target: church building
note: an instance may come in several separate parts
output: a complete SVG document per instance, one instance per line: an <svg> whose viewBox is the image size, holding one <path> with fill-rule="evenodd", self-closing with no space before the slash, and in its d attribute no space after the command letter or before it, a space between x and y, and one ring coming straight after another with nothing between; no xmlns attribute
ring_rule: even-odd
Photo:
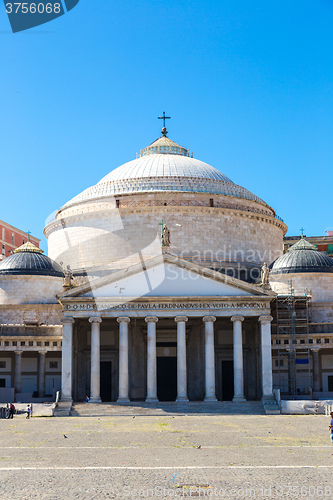
<svg viewBox="0 0 333 500"><path fill-rule="evenodd" d="M283 256L283 239L288 227L266 202L243 187L236 184L219 170L193 157L188 150L169 139L165 127L161 137L140 152L139 157L114 169L98 182L73 198L60 208L44 229L48 244L48 257L29 241L0 263L0 388L15 388L16 399L28 394L44 399L60 389L62 402L83 401L88 394L91 402L218 401L273 401L273 386L289 392L293 379L287 363L286 378L275 371L275 346L281 346L282 330L276 315L278 295L289 295L289 278L296 279L298 289L293 295L302 294L311 276L311 287L316 289L313 301L316 312L316 323L324 322L328 338L333 318L331 295L333 280L333 260L313 248L291 249ZM308 389L321 390L322 368L317 361L317 367L309 366ZM303 251L302 258L292 259L298 251ZM298 358L294 341L290 347Z"/></svg>

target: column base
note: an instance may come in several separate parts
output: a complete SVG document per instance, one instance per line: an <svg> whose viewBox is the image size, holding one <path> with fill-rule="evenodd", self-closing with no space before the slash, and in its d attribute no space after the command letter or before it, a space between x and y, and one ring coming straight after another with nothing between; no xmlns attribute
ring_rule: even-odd
<svg viewBox="0 0 333 500"><path fill-rule="evenodd" d="M128 398L118 398L117 401L117 403L130 403L130 399Z"/></svg>
<svg viewBox="0 0 333 500"><path fill-rule="evenodd" d="M90 398L89 403L102 403L102 401L100 397L92 397L94 398Z"/></svg>
<svg viewBox="0 0 333 500"><path fill-rule="evenodd" d="M61 395L60 402L71 403L72 405L73 401L72 397L66 396L62 396Z"/></svg>
<svg viewBox="0 0 333 500"><path fill-rule="evenodd" d="M157 403L159 402L158 398L148 397L147 397L145 401L147 403Z"/></svg>
<svg viewBox="0 0 333 500"><path fill-rule="evenodd" d="M235 396L232 401L235 402L246 402L246 401L245 397L239 396Z"/></svg>
<svg viewBox="0 0 333 500"><path fill-rule="evenodd" d="M209 397L205 397L204 401L207 402L217 402L217 398L212 396L207 396Z"/></svg>
<svg viewBox="0 0 333 500"><path fill-rule="evenodd" d="M177 399L175 401L176 403L181 402L189 402L189 399L187 397L183 396L184 397L177 397Z"/></svg>
<svg viewBox="0 0 333 500"><path fill-rule="evenodd" d="M263 395L261 399L262 403L266 403L271 404L269 403L275 402L275 398L273 394L268 394L270 395Z"/></svg>

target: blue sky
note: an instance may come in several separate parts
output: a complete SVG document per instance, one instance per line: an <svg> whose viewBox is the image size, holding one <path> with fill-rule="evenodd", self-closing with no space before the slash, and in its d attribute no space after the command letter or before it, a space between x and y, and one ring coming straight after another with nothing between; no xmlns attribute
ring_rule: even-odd
<svg viewBox="0 0 333 500"><path fill-rule="evenodd" d="M326 228L333 226L331 211L333 140L333 2L329 0L282 0L278 2L263 0L171 0L162 2L157 0L80 0L79 5L66 15L40 27L12 35L4 6L0 5L0 55L1 202L0 218L41 238L47 216L78 193L98 181L111 170L135 157L135 153L160 136L161 121L156 118L164 111L173 118L168 121L169 137L194 152L194 156L216 167L233 180L263 198L287 223L290 235L298 234L302 225L307 235L323 235ZM46 251L46 242L43 238L42 246Z"/></svg>

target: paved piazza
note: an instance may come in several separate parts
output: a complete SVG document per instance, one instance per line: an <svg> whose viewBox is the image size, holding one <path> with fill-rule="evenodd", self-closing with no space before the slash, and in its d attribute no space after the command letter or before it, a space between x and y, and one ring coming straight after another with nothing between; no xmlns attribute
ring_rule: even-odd
<svg viewBox="0 0 333 500"><path fill-rule="evenodd" d="M333 446L330 442L328 428L329 418L322 416L187 415L179 416L170 414L161 416L120 416L44 418L0 420L1 443L0 454L0 491L2 499L37 499L170 498L176 497L187 498L333 498Z"/></svg>

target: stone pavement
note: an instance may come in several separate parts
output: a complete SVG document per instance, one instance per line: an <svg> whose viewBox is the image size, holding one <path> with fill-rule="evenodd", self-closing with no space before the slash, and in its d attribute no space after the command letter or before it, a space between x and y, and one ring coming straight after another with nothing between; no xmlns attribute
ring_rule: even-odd
<svg viewBox="0 0 333 500"><path fill-rule="evenodd" d="M329 418L322 416L206 415L170 415L159 416L118 416L16 419L0 421L0 495L6 499L40 499L171 498L281 498L286 499L305 498L310 499L333 498L333 450L328 431Z"/></svg>

